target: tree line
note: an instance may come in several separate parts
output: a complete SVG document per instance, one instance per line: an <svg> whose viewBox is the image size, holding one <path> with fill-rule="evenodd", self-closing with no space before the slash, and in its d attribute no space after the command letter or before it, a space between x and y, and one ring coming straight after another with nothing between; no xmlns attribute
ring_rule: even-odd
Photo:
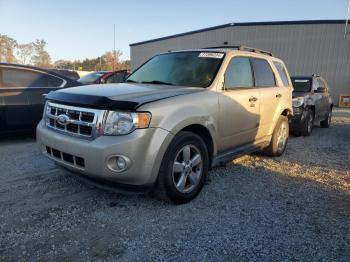
<svg viewBox="0 0 350 262"><path fill-rule="evenodd" d="M9 36L0 34L0 62L13 63L36 66L38 67L77 70L91 71L106 70L121 70L130 69L130 60L121 60L122 52L118 50L116 51L109 51L98 57L89 59L71 61L62 59L52 62L50 55L46 50L47 44L45 40L39 39L29 43L20 43Z"/></svg>

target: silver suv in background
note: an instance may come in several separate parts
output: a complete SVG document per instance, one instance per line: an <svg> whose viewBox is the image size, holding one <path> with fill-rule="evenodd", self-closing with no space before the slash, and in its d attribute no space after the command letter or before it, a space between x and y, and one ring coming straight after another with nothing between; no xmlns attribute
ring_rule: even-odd
<svg viewBox="0 0 350 262"><path fill-rule="evenodd" d="M293 109L294 115L289 119L291 130L295 135L300 135L307 136L311 135L315 123L319 123L322 128L329 128L331 124L331 119L333 106L333 102L327 82L320 76L315 74L311 76L294 76L291 78L294 90L293 91Z"/></svg>
<svg viewBox="0 0 350 262"><path fill-rule="evenodd" d="M234 158L243 154L261 150L272 156L280 156L284 151L287 144L289 131L287 116L292 113L292 86L288 72L283 62L266 51L241 46L210 49L185 50L156 55L132 73L126 83L110 85L76 87L49 93L43 119L37 128L37 139L42 152L48 157L63 167L81 175L81 177L105 186L130 190L154 190L159 197L177 203L183 203L191 200L202 190L208 172L213 166L230 161Z"/></svg>

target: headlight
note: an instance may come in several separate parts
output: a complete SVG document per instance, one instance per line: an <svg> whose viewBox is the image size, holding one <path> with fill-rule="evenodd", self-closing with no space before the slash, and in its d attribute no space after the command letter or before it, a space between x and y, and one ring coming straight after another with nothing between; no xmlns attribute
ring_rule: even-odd
<svg viewBox="0 0 350 262"><path fill-rule="evenodd" d="M299 107L303 105L304 101L304 97L296 97L298 98L294 98L292 99L293 107Z"/></svg>
<svg viewBox="0 0 350 262"><path fill-rule="evenodd" d="M147 112L124 112L108 111L104 120L103 125L104 135L125 135L130 133L136 129L141 128L148 128L151 118L151 114Z"/></svg>
<svg viewBox="0 0 350 262"><path fill-rule="evenodd" d="M50 105L49 107L48 105L48 101L45 101L44 109L43 113L43 117L44 119L47 113L48 115L51 111Z"/></svg>

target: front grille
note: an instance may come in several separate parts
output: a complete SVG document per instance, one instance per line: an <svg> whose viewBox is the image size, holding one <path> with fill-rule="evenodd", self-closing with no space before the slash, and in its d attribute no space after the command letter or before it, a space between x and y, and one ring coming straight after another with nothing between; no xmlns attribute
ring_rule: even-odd
<svg viewBox="0 0 350 262"><path fill-rule="evenodd" d="M78 167L83 168L85 167L85 162L84 158L72 155L47 146L46 147L46 152L51 156L64 162L66 162L73 165Z"/></svg>
<svg viewBox="0 0 350 262"><path fill-rule="evenodd" d="M48 102L46 106L45 114L46 122L46 126L59 132L64 133L68 135L79 136L83 138L89 138L93 139L97 134L96 129L96 125L101 123L98 121L102 118L104 111L100 110L76 107L64 105ZM62 117L64 118L64 122L62 122Z"/></svg>
<svg viewBox="0 0 350 262"><path fill-rule="evenodd" d="M91 133L92 129L91 131L91 127L85 126L81 126L80 129L80 133L83 134L87 135Z"/></svg>
<svg viewBox="0 0 350 262"><path fill-rule="evenodd" d="M91 113L82 112L81 119L81 121L85 121L90 123L93 122L94 116L94 115L95 114Z"/></svg>
<svg viewBox="0 0 350 262"><path fill-rule="evenodd" d="M75 133L78 133L79 125L75 124L68 124L67 127L67 131Z"/></svg>

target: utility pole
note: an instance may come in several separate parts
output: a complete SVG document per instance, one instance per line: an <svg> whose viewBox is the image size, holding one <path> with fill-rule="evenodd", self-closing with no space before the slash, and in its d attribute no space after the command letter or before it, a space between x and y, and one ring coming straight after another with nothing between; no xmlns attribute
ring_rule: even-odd
<svg viewBox="0 0 350 262"><path fill-rule="evenodd" d="M113 55L114 59L113 64L113 73L115 70L116 56L115 41L115 23L114 25L114 40Z"/></svg>
<svg viewBox="0 0 350 262"><path fill-rule="evenodd" d="M346 20L344 34L344 38L346 38L347 33L348 21L349 17L350 5L350 0L348 0L348 2L347 15Z"/></svg>

